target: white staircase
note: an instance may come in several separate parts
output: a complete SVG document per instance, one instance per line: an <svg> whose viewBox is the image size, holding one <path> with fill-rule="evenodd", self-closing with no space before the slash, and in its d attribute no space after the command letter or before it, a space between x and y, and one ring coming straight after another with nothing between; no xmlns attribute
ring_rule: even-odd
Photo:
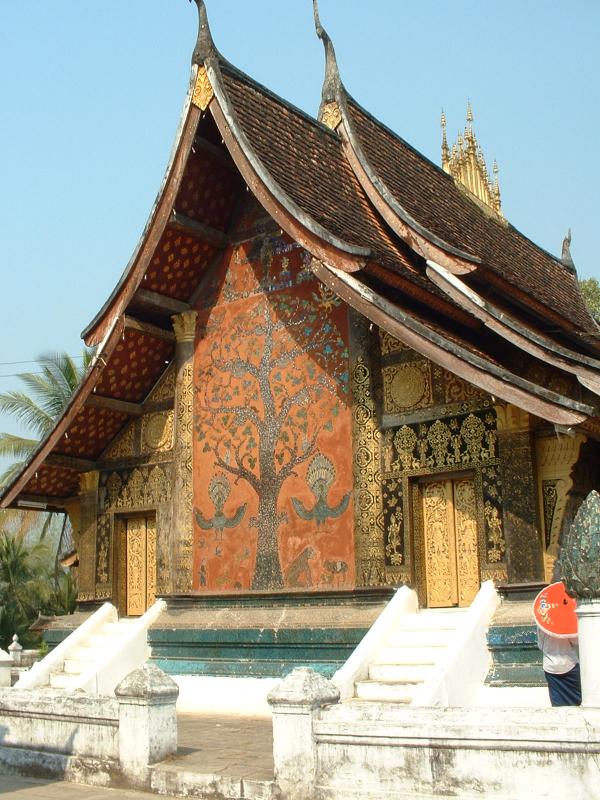
<svg viewBox="0 0 600 800"><path fill-rule="evenodd" d="M14 688L34 688L46 686L72 693L78 690L95 695L112 695L117 684L131 671L145 662L149 655L147 640L147 630L167 606L163 601L158 601L140 618L119 618L116 609L107 602L44 658L21 676Z"/></svg>
<svg viewBox="0 0 600 800"><path fill-rule="evenodd" d="M486 632L499 600L492 581L487 581L482 586L470 607L462 609L455 608L419 610L416 594L407 587L400 588L347 661L331 679L339 688L342 701L355 703L374 702L404 705L441 705L446 706L469 705L481 687L488 671L490 658L487 647Z"/></svg>
<svg viewBox="0 0 600 800"><path fill-rule="evenodd" d="M355 683L355 695L357 699L364 700L410 704L415 698L417 690L431 680L444 661L449 647L456 636L464 619L466 609L427 609L416 613L406 615L398 627L391 631L382 643L380 651L368 665L368 678Z"/></svg>

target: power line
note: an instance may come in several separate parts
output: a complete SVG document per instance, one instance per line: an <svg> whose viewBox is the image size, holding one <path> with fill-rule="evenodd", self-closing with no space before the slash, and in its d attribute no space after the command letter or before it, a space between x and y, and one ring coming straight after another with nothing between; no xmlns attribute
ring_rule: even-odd
<svg viewBox="0 0 600 800"><path fill-rule="evenodd" d="M33 363L39 363L41 359L35 359L31 360L20 361L6 362L0 362L0 366L8 366L24 364ZM81 354L78 355L68 356L65 357L72 359L81 359L85 357Z"/></svg>

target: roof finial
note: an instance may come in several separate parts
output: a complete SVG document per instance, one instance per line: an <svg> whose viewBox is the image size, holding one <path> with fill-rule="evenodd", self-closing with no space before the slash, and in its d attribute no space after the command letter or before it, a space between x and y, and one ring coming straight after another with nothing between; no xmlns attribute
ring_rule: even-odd
<svg viewBox="0 0 600 800"><path fill-rule="evenodd" d="M333 103L337 103L337 96L341 83L333 44L329 36L321 24L319 15L318 4L318 0L313 0L313 4L314 18L316 33L323 43L325 50L326 64L321 103L319 111L319 119L323 122L323 115L326 107Z"/></svg>
<svg viewBox="0 0 600 800"><path fill-rule="evenodd" d="M192 57L192 64L202 65L207 58L217 52L213 41L209 26L206 8L204 0L189 0L196 2L199 18L199 24L197 40Z"/></svg>
<svg viewBox="0 0 600 800"><path fill-rule="evenodd" d="M447 140L446 123L447 125L446 116L443 108L441 114L442 142L442 168L449 173L450 152Z"/></svg>
<svg viewBox="0 0 600 800"><path fill-rule="evenodd" d="M574 263L570 252L571 234L571 229L569 228L567 234L563 240L562 249L562 253L560 261L568 270L574 274L576 274L576 268Z"/></svg>

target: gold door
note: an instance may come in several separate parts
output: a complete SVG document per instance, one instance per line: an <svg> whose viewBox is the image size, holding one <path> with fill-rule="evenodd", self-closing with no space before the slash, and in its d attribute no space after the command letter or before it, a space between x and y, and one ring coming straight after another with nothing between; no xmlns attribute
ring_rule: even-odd
<svg viewBox="0 0 600 800"><path fill-rule="evenodd" d="M473 480L469 478L456 479L442 479L425 483L422 487L422 501L424 544L424 557L427 603L428 607L469 606L480 587L475 489Z"/></svg>
<svg viewBox="0 0 600 800"><path fill-rule="evenodd" d="M123 520L123 532L125 560L125 591L126 601L124 605L127 616L140 616L155 602L156 584L156 525L154 517L133 517Z"/></svg>

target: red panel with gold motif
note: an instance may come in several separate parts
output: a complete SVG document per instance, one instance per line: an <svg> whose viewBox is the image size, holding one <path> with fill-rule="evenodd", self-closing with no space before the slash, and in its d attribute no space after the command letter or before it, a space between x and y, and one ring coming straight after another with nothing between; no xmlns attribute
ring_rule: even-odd
<svg viewBox="0 0 600 800"><path fill-rule="evenodd" d="M83 407L69 427L66 436L63 436L52 452L56 454L69 455L81 458L96 459L129 419L127 415L107 409L92 407Z"/></svg>
<svg viewBox="0 0 600 800"><path fill-rule="evenodd" d="M97 394L132 402L139 402L145 398L164 370L167 363L171 360L174 347L172 343L148 335L144 335L134 330L126 330L122 341L117 344L108 364L104 369L96 387Z"/></svg>
<svg viewBox="0 0 600 800"><path fill-rule="evenodd" d="M36 495L49 496L61 498L74 496L78 494L80 486L79 473L73 470L51 466L43 464L24 488L22 494L27 495Z"/></svg>
<svg viewBox="0 0 600 800"><path fill-rule="evenodd" d="M211 160L210 157L198 154L191 156L188 160L177 199L176 206L177 211L188 217L206 224L217 229L224 230L228 227L239 179L233 169L229 169Z"/></svg>
<svg viewBox="0 0 600 800"><path fill-rule="evenodd" d="M212 260L216 251L215 247L205 242L175 230L167 229L160 240L147 272L142 288L154 291L184 301L188 299L196 287L201 276L202 271Z"/></svg>

